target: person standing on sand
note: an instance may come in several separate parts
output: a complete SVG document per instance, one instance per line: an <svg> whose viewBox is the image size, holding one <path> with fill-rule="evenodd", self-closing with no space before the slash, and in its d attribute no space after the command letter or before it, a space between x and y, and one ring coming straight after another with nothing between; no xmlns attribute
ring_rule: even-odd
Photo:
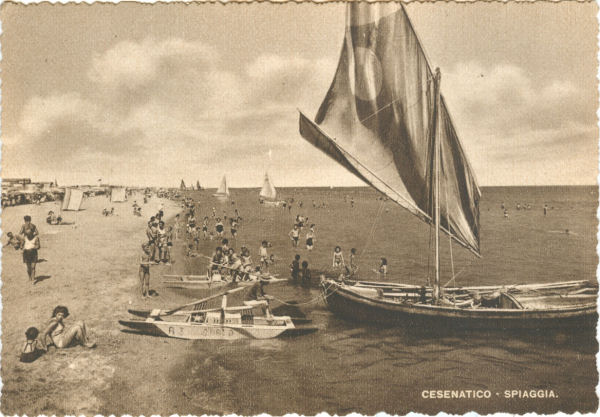
<svg viewBox="0 0 600 417"><path fill-rule="evenodd" d="M40 244L39 237L35 235L32 229L29 229L25 237L23 244L23 261L27 266L27 271L29 280L33 285L35 282L35 272L36 264L38 261L38 251L40 248Z"/></svg>
<svg viewBox="0 0 600 417"><path fill-rule="evenodd" d="M31 216L25 214L24 219L24 223L21 228L19 234L20 236L24 237L28 234L26 233L31 230L33 232L34 236L38 236L39 232L37 228L31 221Z"/></svg>
<svg viewBox="0 0 600 417"><path fill-rule="evenodd" d="M48 325L42 335L40 341L44 349L47 350L46 340L49 335L52 342L56 348L66 348L75 344L79 344L87 348L95 348L97 344L89 340L85 323L80 320L67 328L63 321L69 316L69 312L66 306L56 306Z"/></svg>
<svg viewBox="0 0 600 417"><path fill-rule="evenodd" d="M143 299L150 296L150 290L149 286L150 276L150 265L154 263L154 262L151 256L150 248L148 244L143 244L142 247L143 253L140 258L139 276L140 282L141 295Z"/></svg>

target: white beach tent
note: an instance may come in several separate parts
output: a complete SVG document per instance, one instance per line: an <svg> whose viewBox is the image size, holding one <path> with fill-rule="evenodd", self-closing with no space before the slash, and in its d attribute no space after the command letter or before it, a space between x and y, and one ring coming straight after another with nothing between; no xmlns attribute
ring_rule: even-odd
<svg viewBox="0 0 600 417"><path fill-rule="evenodd" d="M80 211L83 200L83 195L84 197L83 191L78 189L66 188L62 203L61 209L64 211L65 210Z"/></svg>
<svg viewBox="0 0 600 417"><path fill-rule="evenodd" d="M111 193L111 202L125 202L126 200L126 192L125 188L112 188Z"/></svg>

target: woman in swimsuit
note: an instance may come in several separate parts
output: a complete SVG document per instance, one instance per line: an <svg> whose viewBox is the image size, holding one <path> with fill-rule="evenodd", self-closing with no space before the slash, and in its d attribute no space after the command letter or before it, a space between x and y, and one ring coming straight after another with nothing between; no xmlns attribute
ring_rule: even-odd
<svg viewBox="0 0 600 417"><path fill-rule="evenodd" d="M306 247L308 251L312 251L314 243L315 236L314 229L315 225L311 223L310 228L310 229L306 234Z"/></svg>
<svg viewBox="0 0 600 417"><path fill-rule="evenodd" d="M223 223L222 223L220 218L217 218L216 220L215 229L217 233L217 236L222 237L223 235L224 228Z"/></svg>
<svg viewBox="0 0 600 417"><path fill-rule="evenodd" d="M333 268L336 269L341 269L345 266L343 254L340 246L336 246L334 250L333 257Z"/></svg>
<svg viewBox="0 0 600 417"><path fill-rule="evenodd" d="M84 322L79 321L68 327L66 327L63 321L69 316L69 312L66 306L56 306L48 325L44 332L40 341L46 351L47 350L46 339L49 335L55 347L62 349L74 345L79 344L87 348L92 348L97 347L95 343L90 341L87 335L87 330Z"/></svg>

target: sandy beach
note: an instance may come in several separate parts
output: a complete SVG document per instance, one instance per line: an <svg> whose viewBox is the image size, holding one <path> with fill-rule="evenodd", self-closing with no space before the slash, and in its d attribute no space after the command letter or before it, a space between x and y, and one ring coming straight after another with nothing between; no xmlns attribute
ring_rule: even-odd
<svg viewBox="0 0 600 417"><path fill-rule="evenodd" d="M179 341L161 340L154 344L140 344L137 337L122 337L117 320L125 316L128 307L151 308L163 306L170 301L162 294L145 302L138 295L138 260L141 245L144 241L147 218L156 212L160 202L164 204L166 217L171 219L179 209L175 202L153 198L143 208L143 217L131 215L131 202L111 204L105 196L98 196L85 200L82 212L63 212L65 225L51 226L44 223L48 210L56 210L56 203L10 207L2 211L2 232L18 232L25 214L31 215L40 232L42 262L37 265L38 282L34 285L28 282L21 252L8 247L3 250L2 287L2 367L3 371L2 410L4 414L59 414L125 413L138 414L158 410L165 384L160 371L169 368L168 355L170 345ZM53 308L59 304L69 307L70 315L66 323L82 320L88 327L91 336L98 344L96 349L88 350L79 346L62 350L51 348L49 352L31 364L19 363L19 353L24 340L24 332L30 326L36 326L42 331L50 318ZM113 392L122 382L121 399L111 396L112 410L100 410L109 389ZM151 285L156 284L163 270L169 266L152 267ZM102 208L115 207L115 215L110 217L101 216ZM145 380L147 389L134 386Z"/></svg>

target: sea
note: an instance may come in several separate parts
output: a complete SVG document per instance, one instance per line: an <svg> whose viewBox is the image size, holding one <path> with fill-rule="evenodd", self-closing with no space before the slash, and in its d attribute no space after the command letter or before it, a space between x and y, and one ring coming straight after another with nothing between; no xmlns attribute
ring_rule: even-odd
<svg viewBox="0 0 600 417"><path fill-rule="evenodd" d="M345 320L329 311L320 296L318 285L306 287L287 283L268 285L266 292L287 303L278 308L299 308L319 330L315 333L295 338L264 340L187 342L194 348L185 350L178 365L167 376L182 389L191 401L180 410L190 414L222 413L282 415L286 413L315 414L323 411L340 415L355 412L371 415L380 412L403 414L413 411L427 414L502 411L514 413L594 412L598 407L596 354L599 346L594 335L569 332L461 332L377 327ZM260 241L268 240L276 260L270 271L284 278L290 275L289 265L296 254L309 263L315 281L320 274L331 274L334 246L340 246L347 261L351 248L356 248L359 279L397 281L424 284L433 276L432 233L430 227L393 202L382 200L375 190L360 188L279 188L282 198L293 198L292 208L267 208L258 203L258 189L232 189L229 201L219 203L208 190L191 193L197 204L196 218L209 217L213 226L213 207L218 217L233 216L236 208L242 219L237 239L229 238L234 247L248 246L256 262ZM482 285L532 283L575 280L596 280L598 190L594 186L560 186L552 187L483 187L480 205L481 237L481 259L441 236L441 280L443 285L455 275L456 285ZM308 217L307 225L314 224L316 237L312 253L305 248L305 229L296 248L288 235L298 214ZM185 261L185 273L205 273L206 260L197 258ZM209 293L161 288L185 302ZM218 241L201 240L199 251L210 256ZM383 279L375 273L383 256L388 260L388 275ZM242 302L232 297L229 304ZM502 206L509 212L506 218Z"/></svg>

